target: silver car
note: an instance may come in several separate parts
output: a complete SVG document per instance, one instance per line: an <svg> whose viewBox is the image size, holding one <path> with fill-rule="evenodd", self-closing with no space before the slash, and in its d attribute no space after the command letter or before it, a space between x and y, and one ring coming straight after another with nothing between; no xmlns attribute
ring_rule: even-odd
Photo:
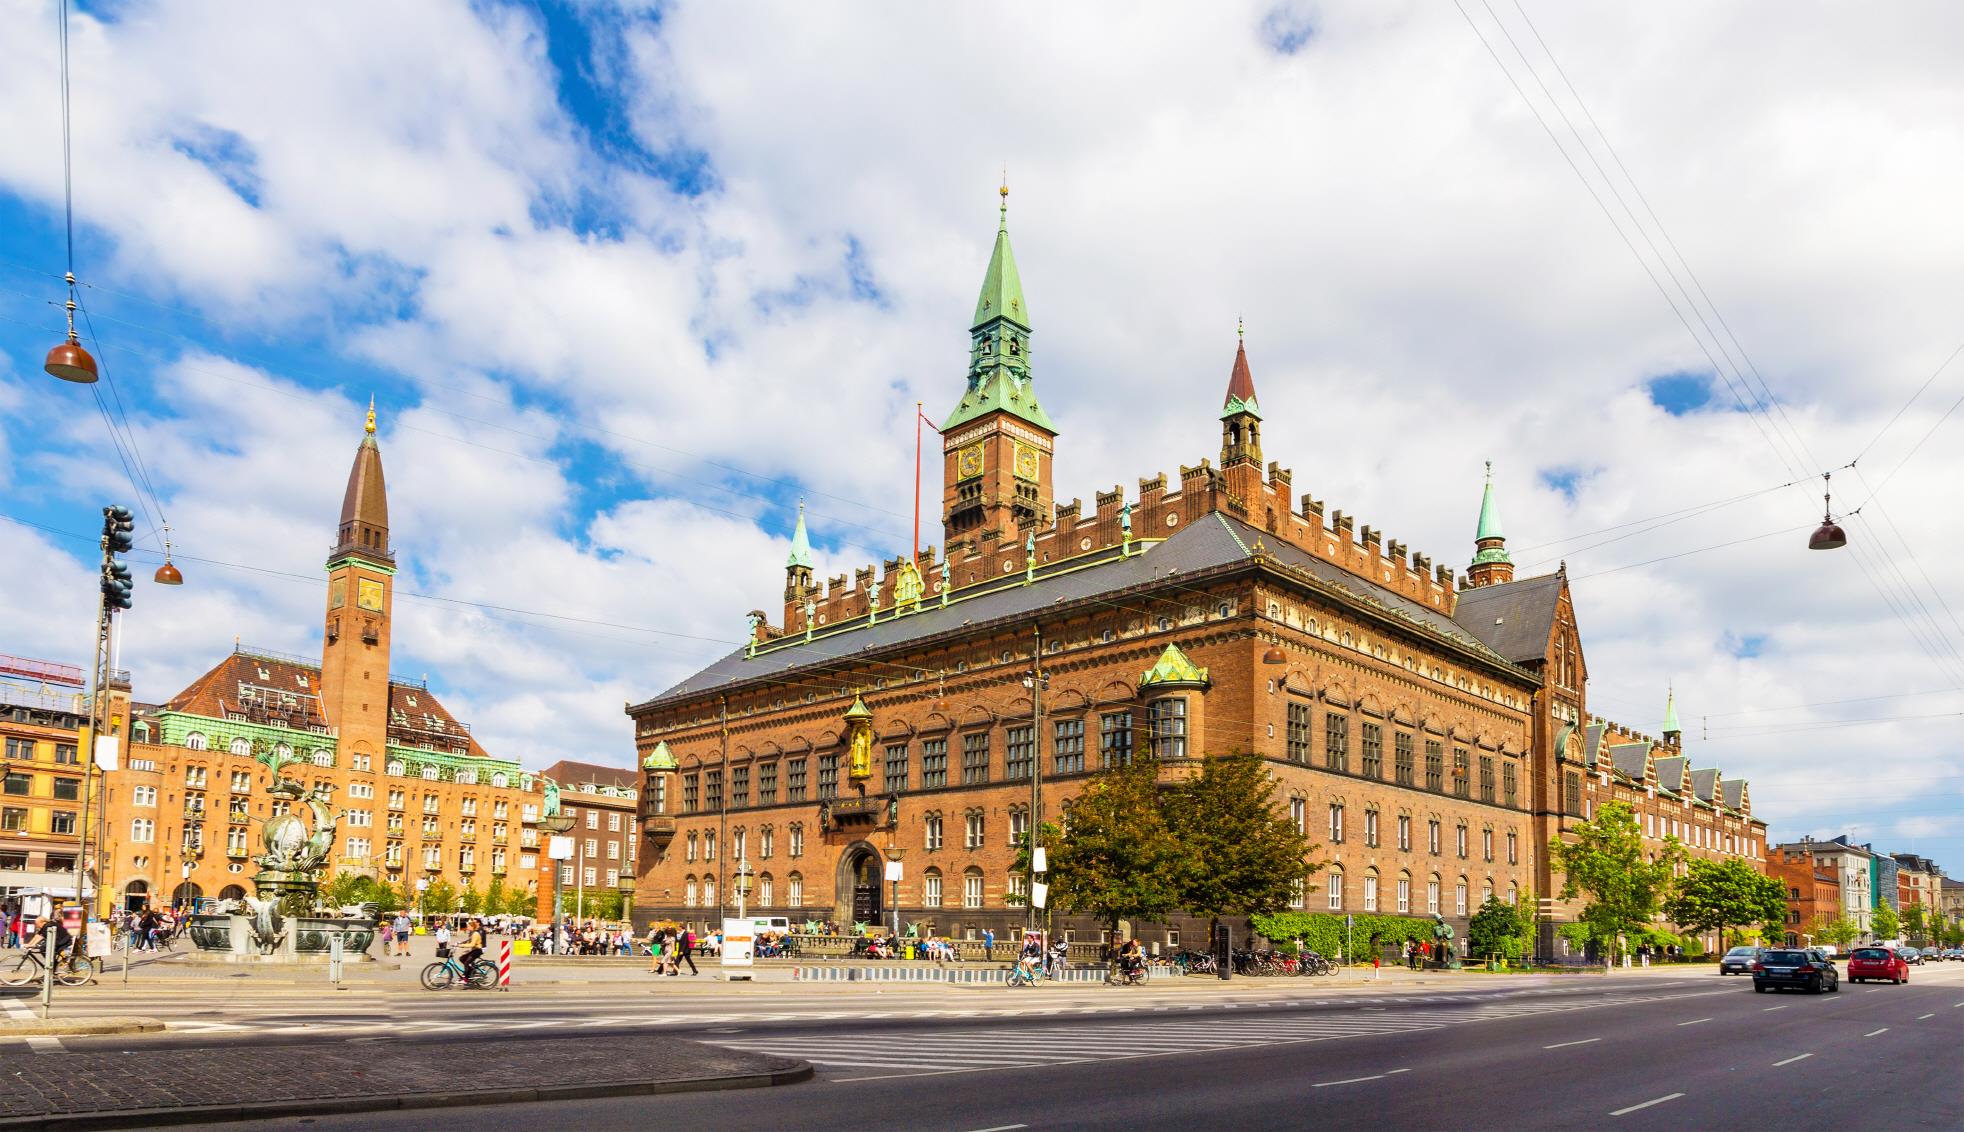
<svg viewBox="0 0 1964 1132"><path fill-rule="evenodd" d="M1736 946L1727 951L1721 959L1718 972L1723 976L1734 974L1751 975L1754 963L1759 960L1765 949L1754 946Z"/></svg>

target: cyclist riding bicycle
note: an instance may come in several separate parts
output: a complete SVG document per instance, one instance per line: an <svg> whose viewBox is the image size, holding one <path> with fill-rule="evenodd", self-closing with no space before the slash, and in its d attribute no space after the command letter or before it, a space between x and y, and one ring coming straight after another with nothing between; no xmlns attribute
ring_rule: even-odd
<svg viewBox="0 0 1964 1132"><path fill-rule="evenodd" d="M485 935L481 919L474 918L469 921L469 926L463 937L462 943L465 950L458 960L467 979L485 950Z"/></svg>
<svg viewBox="0 0 1964 1132"><path fill-rule="evenodd" d="M29 939L23 942L22 950L32 952L37 955L45 955L46 942L44 934L51 926L55 934L55 959L58 964L75 947L75 937L67 929L60 916L40 916Z"/></svg>

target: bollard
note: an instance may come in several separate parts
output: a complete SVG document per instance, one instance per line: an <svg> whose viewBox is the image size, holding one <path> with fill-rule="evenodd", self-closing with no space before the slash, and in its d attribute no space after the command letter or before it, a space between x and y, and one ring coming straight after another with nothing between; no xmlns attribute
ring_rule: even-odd
<svg viewBox="0 0 1964 1132"><path fill-rule="evenodd" d="M127 985L129 978L129 973L132 956L131 942L134 932L125 932L123 943L124 955L124 962L122 966L122 982Z"/></svg>
<svg viewBox="0 0 1964 1132"><path fill-rule="evenodd" d="M56 939L52 914L40 918L41 929L44 937L44 966L41 1008L43 1021L48 1018L52 999Z"/></svg>
<svg viewBox="0 0 1964 1132"><path fill-rule="evenodd" d="M329 951L328 976L330 984L337 989L341 989L344 939L338 931L329 935Z"/></svg>
<svg viewBox="0 0 1964 1132"><path fill-rule="evenodd" d="M498 986L500 990L508 991L511 984L513 946L511 940L505 940L500 942L500 950L498 964Z"/></svg>

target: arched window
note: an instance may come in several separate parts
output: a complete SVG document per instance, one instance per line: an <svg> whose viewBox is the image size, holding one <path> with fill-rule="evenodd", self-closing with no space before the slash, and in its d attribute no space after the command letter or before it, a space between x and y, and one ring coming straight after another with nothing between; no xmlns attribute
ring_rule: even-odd
<svg viewBox="0 0 1964 1132"><path fill-rule="evenodd" d="M1441 892L1442 886L1440 877L1436 874L1432 874L1428 880L1426 914L1436 914L1440 913Z"/></svg>
<svg viewBox="0 0 1964 1132"><path fill-rule="evenodd" d="M279 758L283 760L293 758L293 749L291 745L286 743L277 744L276 751Z"/></svg>
<svg viewBox="0 0 1964 1132"><path fill-rule="evenodd" d="M923 906L937 908L942 906L943 896L942 874L938 868L928 868L923 875Z"/></svg>
<svg viewBox="0 0 1964 1132"><path fill-rule="evenodd" d="M985 888L984 874L980 868L970 867L964 872L963 907L971 909L978 909L983 907Z"/></svg>
<svg viewBox="0 0 1964 1132"><path fill-rule="evenodd" d="M1331 869L1328 874L1326 886L1327 894L1327 907L1331 910L1341 910L1343 906L1343 887L1344 877L1341 869Z"/></svg>
<svg viewBox="0 0 1964 1132"><path fill-rule="evenodd" d="M312 764L320 767L332 767L333 761L331 753L324 749L316 749L312 754Z"/></svg>
<svg viewBox="0 0 1964 1132"><path fill-rule="evenodd" d="M434 765L424 764L421 769L421 777L425 780L438 780L440 776L440 771L438 767Z"/></svg>
<svg viewBox="0 0 1964 1132"><path fill-rule="evenodd" d="M774 905L774 881L771 873L765 872L758 879L758 904L763 907L768 907Z"/></svg>
<svg viewBox="0 0 1964 1132"><path fill-rule="evenodd" d="M1511 905L1518 903L1518 888L1515 882L1510 881L1507 891L1507 902Z"/></svg>
<svg viewBox="0 0 1964 1132"><path fill-rule="evenodd" d="M684 906L692 908L696 906L697 898L697 882L694 875L685 877L684 888Z"/></svg>
<svg viewBox="0 0 1964 1132"><path fill-rule="evenodd" d="M491 785L496 788L504 788L508 786L509 780L508 776L504 772L493 773Z"/></svg>
<svg viewBox="0 0 1964 1132"><path fill-rule="evenodd" d="M197 732L191 732L186 735L184 744L187 749L201 751L208 749L208 740L204 734Z"/></svg>
<svg viewBox="0 0 1964 1132"><path fill-rule="evenodd" d="M1411 879L1408 872L1401 872L1396 882L1396 911L1401 914L1408 914L1410 910L1411 886Z"/></svg>
<svg viewBox="0 0 1964 1132"><path fill-rule="evenodd" d="M456 781L461 784L473 785L477 783L477 771L474 769L465 769L457 772L456 777Z"/></svg>
<svg viewBox="0 0 1964 1132"><path fill-rule="evenodd" d="M1494 897L1494 886L1490 877L1483 881L1482 894L1482 905Z"/></svg>
<svg viewBox="0 0 1964 1132"><path fill-rule="evenodd" d="M386 765L386 773L390 775L401 776L405 775L405 764L399 760L391 760Z"/></svg>
<svg viewBox="0 0 1964 1132"><path fill-rule="evenodd" d="M1469 884L1466 877L1462 876L1456 881L1454 905L1456 916L1466 916L1468 912L1468 904Z"/></svg>
<svg viewBox="0 0 1964 1132"><path fill-rule="evenodd" d="M229 747L230 753L236 755L250 755L251 751L249 741L241 736L231 740Z"/></svg>
<svg viewBox="0 0 1964 1132"><path fill-rule="evenodd" d="M1375 869L1371 869L1365 874L1363 895L1365 912L1374 913L1378 911L1379 897L1379 878Z"/></svg>
<svg viewBox="0 0 1964 1132"><path fill-rule="evenodd" d="M787 876L785 906L793 908L802 907L803 903L803 881L800 873L794 872Z"/></svg>
<svg viewBox="0 0 1964 1132"><path fill-rule="evenodd" d="M715 877L705 876L702 881L703 897L703 907L717 907L717 889Z"/></svg>

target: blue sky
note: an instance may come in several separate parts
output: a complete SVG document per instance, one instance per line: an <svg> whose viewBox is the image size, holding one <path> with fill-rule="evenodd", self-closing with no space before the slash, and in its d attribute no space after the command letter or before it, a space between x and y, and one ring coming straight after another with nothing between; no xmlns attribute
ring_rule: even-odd
<svg viewBox="0 0 1964 1132"><path fill-rule="evenodd" d="M650 695L740 640L748 609L773 611L792 514L806 497L825 574L844 573L908 545L914 401L943 412L960 391L967 319L994 229L997 179L1008 168L1011 228L1037 328L1033 359L1045 406L1060 423L1059 495L1087 497L1210 455L1236 318L1244 318L1270 447L1303 489L1450 564L1468 558L1484 460L1494 460L1514 557L1526 573L1570 565L1598 712L1653 731L1672 683L1702 764L1745 775L1777 834L1845 832L1964 863L1964 758L1945 713L1964 711L1964 540L1941 489L1964 473L1938 422L1964 372L1939 372L1927 395L1890 419L1963 338L1952 205L1964 163L1945 42L1959 17L1939 5L1794 25L1777 5L1672 5L1627 16L1532 3L1474 23L1433 4L1228 5L1204 22L1149 11L896 9L850 21L792 6L431 3L372 11L201 11L139 3L84 7L75 28L77 263L96 347L184 561L183 590L140 585L123 655L144 697L167 697L233 644L317 650L322 562L367 398L377 399L404 592L395 668L430 678L490 748L538 766L564 755L625 764L632 746L619 704ZM0 588L15 596L0 650L75 661L87 646L89 530L105 500L142 501L145 553L158 506L131 488L91 394L38 373L61 328L60 151L49 3L0 0L0 140L0 510ZM1533 44L1522 11L1548 44L1616 152L1573 136L1507 43ZM1835 480L1839 511L1886 487L1849 527L1859 545L1831 556L1799 550L1822 502L1811 477L1860 454ZM1560 152L1478 38L1496 46L1565 148ZM1727 374L1765 391L1766 411L1741 412Z"/></svg>

